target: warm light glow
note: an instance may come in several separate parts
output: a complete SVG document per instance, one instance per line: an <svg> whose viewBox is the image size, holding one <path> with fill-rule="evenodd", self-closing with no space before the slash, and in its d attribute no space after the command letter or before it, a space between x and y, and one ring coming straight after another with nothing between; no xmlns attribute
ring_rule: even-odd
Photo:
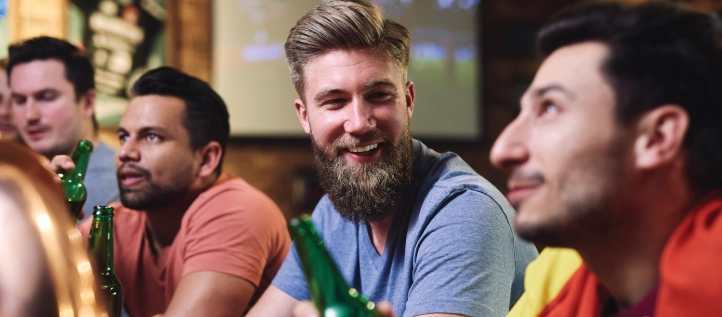
<svg viewBox="0 0 722 317"><path fill-rule="evenodd" d="M74 311L73 307L67 304L59 304L58 308L60 317L74 317Z"/></svg>
<svg viewBox="0 0 722 317"><path fill-rule="evenodd" d="M36 217L36 223L39 229L42 231L50 230L52 225L52 223L47 214L42 214L42 213Z"/></svg>
<svg viewBox="0 0 722 317"><path fill-rule="evenodd" d="M77 228L73 228L69 231L68 235L71 241L82 241L82 235L78 229Z"/></svg>
<svg viewBox="0 0 722 317"><path fill-rule="evenodd" d="M82 274L90 271L91 269L91 264L87 261L82 261L84 262L80 262L77 267L79 272Z"/></svg>

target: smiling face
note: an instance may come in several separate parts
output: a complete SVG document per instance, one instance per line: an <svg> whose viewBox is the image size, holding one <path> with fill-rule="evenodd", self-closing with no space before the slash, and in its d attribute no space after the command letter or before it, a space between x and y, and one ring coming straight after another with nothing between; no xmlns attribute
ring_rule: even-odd
<svg viewBox="0 0 722 317"><path fill-rule="evenodd" d="M312 138L317 167L324 186L335 206L345 219L364 222L379 220L392 211L393 206L399 198L402 189L410 180L411 160L411 140L408 129L413 110L414 88L412 83L404 83L403 74L394 63L364 50L332 50L319 56L305 66L303 98L295 101L298 117L305 131Z"/></svg>
<svg viewBox="0 0 722 317"><path fill-rule="evenodd" d="M633 131L618 124L615 118L615 93L600 71L601 64L608 54L608 48L600 43L586 42L560 48L549 56L541 66L533 82L521 100L521 113L506 128L496 141L491 152L491 161L495 166L510 171L508 200L517 208L515 227L519 235L529 240L550 245L569 245L581 235L607 228L620 218L615 212L615 206L624 203L624 194L628 192L633 165Z"/></svg>
<svg viewBox="0 0 722 317"><path fill-rule="evenodd" d="M121 145L116 154L116 163L121 200L124 206L138 210L147 210L171 205L187 193L192 184L198 171L198 162L200 158L196 151L191 149L188 132L182 123L185 112L185 104L183 100L170 96L148 95L133 98L124 113L118 128L118 135Z"/></svg>
<svg viewBox="0 0 722 317"><path fill-rule="evenodd" d="M10 77L10 84L12 91L12 104L14 121L19 132L25 142L35 151L49 157L61 154L69 155L73 150L80 139L92 137L92 120L94 111L93 104L87 95L77 100L73 85L65 76L65 68L62 61L51 59L49 60L37 60L15 66Z"/></svg>

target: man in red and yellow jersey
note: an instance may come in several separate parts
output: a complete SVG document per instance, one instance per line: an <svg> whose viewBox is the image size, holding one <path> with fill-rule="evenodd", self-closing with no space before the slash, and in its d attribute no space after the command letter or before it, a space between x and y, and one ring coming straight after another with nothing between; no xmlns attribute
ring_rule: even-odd
<svg viewBox="0 0 722 317"><path fill-rule="evenodd" d="M510 171L508 199L518 211L514 224L517 233L526 240L555 247L545 250L527 270L526 292L509 316L720 316L722 309L722 174L722 80L722 25L716 16L666 2L647 2L640 4L605 2L584 5L564 12L539 31L539 45L546 58L521 101L521 111L495 142L490 158L497 167Z"/></svg>

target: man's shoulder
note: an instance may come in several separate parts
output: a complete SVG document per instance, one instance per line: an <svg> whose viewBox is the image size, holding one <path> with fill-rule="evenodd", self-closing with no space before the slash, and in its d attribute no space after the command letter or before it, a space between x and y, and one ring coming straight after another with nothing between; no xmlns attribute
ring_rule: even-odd
<svg viewBox="0 0 722 317"><path fill-rule="evenodd" d="M427 185L432 185L438 187L456 187L463 186L482 189L495 188L484 178L475 171L458 154L451 152L439 153L427 147L421 142L414 140L414 158L416 162L414 169L414 177L422 181Z"/></svg>
<svg viewBox="0 0 722 317"><path fill-rule="evenodd" d="M497 205L501 209L508 212L513 209L504 196L496 187L470 167L463 159L453 152L438 153L425 147L421 144L423 151L415 151L419 163L415 168L414 180L421 183L417 185L417 199L425 205L441 204L466 191L478 192L476 196Z"/></svg>
<svg viewBox="0 0 722 317"><path fill-rule="evenodd" d="M116 150L108 145L101 141L92 151L89 164L94 165L104 166L111 165L114 167L115 161L115 152Z"/></svg>
<svg viewBox="0 0 722 317"><path fill-rule="evenodd" d="M249 201L262 200L271 200L268 196L258 189L249 184L241 178L228 172L222 172L214 184L198 196L194 202L194 203L208 201L233 201L231 202L244 201L249 204Z"/></svg>
<svg viewBox="0 0 722 317"><path fill-rule="evenodd" d="M253 221L255 223L264 222L281 222L285 219L279 207L263 192L249 184L241 178L226 172L223 172L212 186L198 196L187 210L184 218L191 218L187 220L199 218L209 219L223 215L229 216L240 217Z"/></svg>
<svg viewBox="0 0 722 317"><path fill-rule="evenodd" d="M106 182L106 179L112 178L113 180L116 178L115 155L115 149L114 149L102 142L97 145L92 152L88 165L88 177L86 177L86 182L93 182L95 178L101 178L101 182ZM116 187L116 183L112 181L112 186Z"/></svg>

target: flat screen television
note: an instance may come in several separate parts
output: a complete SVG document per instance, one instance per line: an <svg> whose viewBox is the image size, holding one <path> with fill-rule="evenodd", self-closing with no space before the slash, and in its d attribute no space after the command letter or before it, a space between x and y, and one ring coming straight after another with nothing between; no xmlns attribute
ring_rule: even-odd
<svg viewBox="0 0 722 317"><path fill-rule="evenodd" d="M295 113L293 102L297 97L290 80L283 50L283 45L290 29L301 16L322 1L318 0L213 0L213 47L212 84L230 107L232 135L238 137L303 137L303 132ZM410 29L412 38L408 79L415 83L416 91L415 109L411 124L411 136L424 139L472 141L481 137L480 35L480 0L374 0L376 4L382 7L387 18L398 21Z"/></svg>

